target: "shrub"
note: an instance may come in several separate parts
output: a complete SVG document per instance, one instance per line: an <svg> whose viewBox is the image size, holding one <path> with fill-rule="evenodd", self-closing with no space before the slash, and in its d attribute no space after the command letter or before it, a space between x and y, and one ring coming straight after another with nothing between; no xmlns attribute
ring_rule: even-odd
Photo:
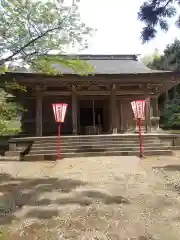
<svg viewBox="0 0 180 240"><path fill-rule="evenodd" d="M165 107L163 111L162 112L161 118L161 122L164 127L164 128L175 129L180 129L180 96L178 93L175 98L171 100L169 100L165 103Z"/></svg>

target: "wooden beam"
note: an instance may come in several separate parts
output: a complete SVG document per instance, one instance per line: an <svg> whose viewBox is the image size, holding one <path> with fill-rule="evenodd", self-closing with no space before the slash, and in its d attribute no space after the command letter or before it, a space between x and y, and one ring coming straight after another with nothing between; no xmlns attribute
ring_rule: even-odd
<svg viewBox="0 0 180 240"><path fill-rule="evenodd" d="M58 76L50 76L39 74L22 74L14 73L15 77L16 77L18 82L20 83L21 82L25 84L38 84L36 83L42 84L42 83L50 85L55 85L53 84L59 85L64 82L65 83L69 82L72 84L78 84L83 82L84 81L89 81L104 82L109 83L109 80L114 83L121 83L119 82L126 83L128 80L128 83L145 83L149 82L150 83L154 82L155 83L171 81L180 81L180 77L179 77L178 73L166 72L162 73L158 73L132 74L103 74L87 76L81 76L73 74L66 74Z"/></svg>
<svg viewBox="0 0 180 240"><path fill-rule="evenodd" d="M98 95L99 97L99 95L103 96L107 96L111 94L110 91L77 91L77 94L81 96L86 95L93 96L94 95Z"/></svg>
<svg viewBox="0 0 180 240"><path fill-rule="evenodd" d="M172 88L173 87L177 86L179 83L175 83L173 84L169 82L162 84L161 87L159 87L155 94L158 95L159 95L166 92Z"/></svg>
<svg viewBox="0 0 180 240"><path fill-rule="evenodd" d="M111 91L77 91L77 95L83 96L84 95L93 95L91 96L95 95L108 96L112 95L111 94ZM121 90L123 91L116 91L116 95L118 96L119 95L139 95L143 94L142 95L146 93L143 91L125 91ZM151 94L151 92L148 93Z"/></svg>
<svg viewBox="0 0 180 240"><path fill-rule="evenodd" d="M82 96L86 96L84 95L91 96L97 96L95 95L102 96L109 96L111 95L111 91L76 91L77 95ZM71 96L72 94L72 92L70 91L45 91L44 94L44 96ZM129 90L123 91L124 90L120 91L116 91L116 95L118 96L123 95L142 95L146 93L143 91L127 91ZM150 92L149 90L148 94L152 94L151 90Z"/></svg>
<svg viewBox="0 0 180 240"><path fill-rule="evenodd" d="M44 96L71 96L72 94L72 92L70 91L44 91Z"/></svg>

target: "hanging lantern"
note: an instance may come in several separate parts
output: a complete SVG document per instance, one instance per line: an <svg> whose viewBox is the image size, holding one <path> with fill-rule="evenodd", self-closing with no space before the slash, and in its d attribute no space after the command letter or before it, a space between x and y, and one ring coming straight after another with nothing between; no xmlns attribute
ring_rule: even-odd
<svg viewBox="0 0 180 240"><path fill-rule="evenodd" d="M145 100L135 100L137 101L132 101L131 104L133 112L135 119L137 119L138 123L139 140L140 152L140 157L143 157L142 139L141 128L141 120L144 120L145 118Z"/></svg>
<svg viewBox="0 0 180 240"><path fill-rule="evenodd" d="M68 104L62 103L55 103L57 104L52 104L52 106L54 114L55 120L58 124L58 160L60 160L60 124L64 122L66 114Z"/></svg>
<svg viewBox="0 0 180 240"><path fill-rule="evenodd" d="M59 123L63 123L65 118L68 104L62 103L55 103L57 104L52 104L54 114L55 120L55 121Z"/></svg>
<svg viewBox="0 0 180 240"><path fill-rule="evenodd" d="M145 100L135 100L137 101L132 101L131 104L135 119L139 119L144 120L145 118Z"/></svg>

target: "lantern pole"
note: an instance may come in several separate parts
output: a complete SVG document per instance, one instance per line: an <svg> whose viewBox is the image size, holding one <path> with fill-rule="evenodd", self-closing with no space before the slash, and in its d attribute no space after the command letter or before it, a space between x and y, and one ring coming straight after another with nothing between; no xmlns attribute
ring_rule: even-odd
<svg viewBox="0 0 180 240"><path fill-rule="evenodd" d="M141 129L141 120L142 119L138 118L138 128L139 132L138 130L139 134L139 140L140 154L140 158L144 157L143 156L142 142L142 138Z"/></svg>
<svg viewBox="0 0 180 240"><path fill-rule="evenodd" d="M132 101L131 104L134 115L137 120L138 126L139 142L139 148L140 158L144 157L143 156L142 140L141 124L141 119L145 118L144 117L144 115L145 101L143 100L135 100L137 101Z"/></svg>
<svg viewBox="0 0 180 240"><path fill-rule="evenodd" d="M58 124L58 160L60 160L60 121Z"/></svg>
<svg viewBox="0 0 180 240"><path fill-rule="evenodd" d="M65 117L68 104L60 103L55 103L57 104L52 104L52 106L54 114L55 120L58 124L58 160L60 160L60 137L61 123L64 122Z"/></svg>

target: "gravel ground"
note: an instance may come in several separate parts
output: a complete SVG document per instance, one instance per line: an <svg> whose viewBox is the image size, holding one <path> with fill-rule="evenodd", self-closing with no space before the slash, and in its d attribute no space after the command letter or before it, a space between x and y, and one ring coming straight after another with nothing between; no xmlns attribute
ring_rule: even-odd
<svg viewBox="0 0 180 240"><path fill-rule="evenodd" d="M135 157L109 157L87 158L68 159L60 161L56 163L50 162L33 163L13 162L0 162L0 213L1 235L0 239L9 240L33 240L37 239L62 240L92 240L176 240L180 240L180 201L178 189L180 176L180 163L178 171L178 157L151 158L140 160ZM171 161L171 167L166 166L170 163Z"/></svg>

